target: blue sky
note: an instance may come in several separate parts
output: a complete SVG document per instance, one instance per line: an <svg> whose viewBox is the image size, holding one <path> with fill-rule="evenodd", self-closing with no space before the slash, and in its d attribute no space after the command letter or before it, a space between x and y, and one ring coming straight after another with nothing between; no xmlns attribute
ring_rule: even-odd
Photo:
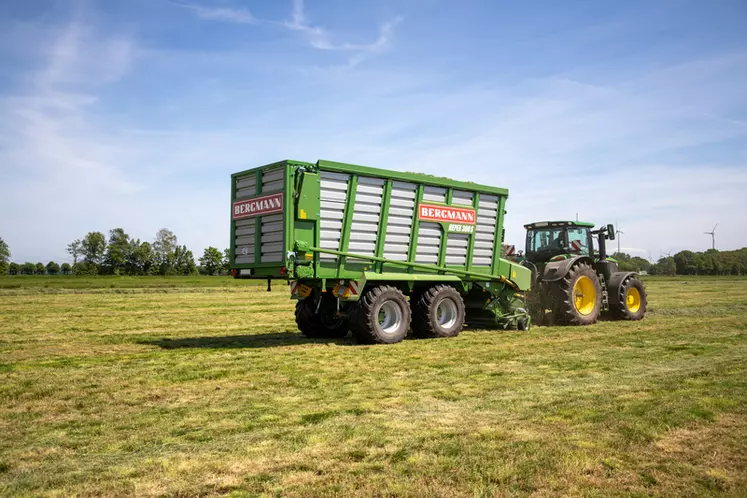
<svg viewBox="0 0 747 498"><path fill-rule="evenodd" d="M14 261L66 261L65 244L89 231L123 227L132 236L149 241L162 226L171 229L198 257L206 246L228 247L229 173L286 158L314 161L321 158L407 171L419 171L509 188L507 240L523 246L523 223L544 219L579 218L597 223L617 222L624 233L621 242L628 252L646 257L683 249L707 249L711 239L702 233L718 222L717 248L747 247L747 4L743 1L486 1L392 0L360 2L337 0L275 1L59 0L3 0L0 11L0 234L10 245Z"/></svg>

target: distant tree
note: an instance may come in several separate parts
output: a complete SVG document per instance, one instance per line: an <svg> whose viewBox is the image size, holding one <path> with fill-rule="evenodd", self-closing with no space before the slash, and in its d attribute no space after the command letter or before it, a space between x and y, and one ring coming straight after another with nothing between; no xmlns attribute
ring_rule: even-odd
<svg viewBox="0 0 747 498"><path fill-rule="evenodd" d="M18 263L12 262L11 262L8 267L8 274L11 275L17 275L21 273L21 267Z"/></svg>
<svg viewBox="0 0 747 498"><path fill-rule="evenodd" d="M127 272L127 265L132 248L129 235L125 233L122 228L115 228L109 232L109 239L104 258L104 271L109 274L119 275Z"/></svg>
<svg viewBox="0 0 747 498"><path fill-rule="evenodd" d="M222 274L227 275L229 274L231 269L230 264L230 249L225 249L223 253L223 258L221 272Z"/></svg>
<svg viewBox="0 0 747 498"><path fill-rule="evenodd" d="M75 263L72 267L72 274L80 276L91 276L99 274L99 269L98 265L89 262L85 260Z"/></svg>
<svg viewBox="0 0 747 498"><path fill-rule="evenodd" d="M207 275L214 275L222 268L223 256L217 248L210 246L204 250L204 254L199 260L200 264Z"/></svg>
<svg viewBox="0 0 747 498"><path fill-rule="evenodd" d="M5 274L8 270L9 261L11 256L11 251L10 253L9 247L5 241L0 236L0 275Z"/></svg>
<svg viewBox="0 0 747 498"><path fill-rule="evenodd" d="M153 246L156 258L156 264L158 265L160 274L164 275L176 273L175 266L175 253L177 246L177 238L175 234L166 228L158 230Z"/></svg>
<svg viewBox="0 0 747 498"><path fill-rule="evenodd" d="M38 262L35 266L35 272L33 272L37 275L45 275L46 273L46 268L44 264L40 262Z"/></svg>
<svg viewBox="0 0 747 498"><path fill-rule="evenodd" d="M193 253L184 246L175 246L173 257L173 262L171 266L170 274L185 275L197 274L197 268L194 259Z"/></svg>
<svg viewBox="0 0 747 498"><path fill-rule="evenodd" d="M142 243L138 240L131 240L128 261L128 273L140 275L150 275L156 270L156 257L151 244L147 241Z"/></svg>
<svg viewBox="0 0 747 498"><path fill-rule="evenodd" d="M657 263L651 266L649 271L653 274L660 275L676 275L676 265L673 257L661 257Z"/></svg>
<svg viewBox="0 0 747 498"><path fill-rule="evenodd" d="M21 267L21 274L28 275L32 275L35 273L36 267L33 263L27 262L25 262Z"/></svg>
<svg viewBox="0 0 747 498"><path fill-rule="evenodd" d="M61 274L65 275L69 275L72 273L72 269L70 264L66 262L62 264L60 270Z"/></svg>
<svg viewBox="0 0 747 498"><path fill-rule="evenodd" d="M52 261L50 261L46 266L46 270L47 274L52 275L56 275L60 273L60 265Z"/></svg>
<svg viewBox="0 0 747 498"><path fill-rule="evenodd" d="M98 267L102 264L106 251L106 239L104 234L100 232L90 232L81 240L82 251L85 261Z"/></svg>
<svg viewBox="0 0 747 498"><path fill-rule="evenodd" d="M66 250L73 258L73 264L77 263L79 258L82 254L82 243L80 239L76 239L67 246Z"/></svg>

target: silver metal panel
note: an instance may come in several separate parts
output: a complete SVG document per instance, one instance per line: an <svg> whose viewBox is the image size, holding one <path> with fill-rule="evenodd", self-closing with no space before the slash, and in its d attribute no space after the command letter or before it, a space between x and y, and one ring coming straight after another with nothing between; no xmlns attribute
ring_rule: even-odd
<svg viewBox="0 0 747 498"><path fill-rule="evenodd" d="M453 265L465 265L469 240L469 234L458 234L452 233L448 235L446 251L446 263Z"/></svg>
<svg viewBox="0 0 747 498"><path fill-rule="evenodd" d="M339 250L342 226L342 221L344 217L345 203L350 175L324 171L320 173L320 196L321 200L320 221L320 246L326 249ZM321 253L320 260L335 261L338 256Z"/></svg>
<svg viewBox="0 0 747 498"><path fill-rule="evenodd" d="M406 261L408 256L410 236L412 229L414 211L417 186L413 183L394 181L392 185L389 210L387 214L387 225L385 237L384 258L400 261Z"/></svg>
<svg viewBox="0 0 747 498"><path fill-rule="evenodd" d="M256 187L256 173L251 173L248 175L236 178L237 183L236 184L237 189L253 187Z"/></svg>
<svg viewBox="0 0 747 498"><path fill-rule="evenodd" d="M282 242L283 240L283 233L281 232L272 232L274 233L269 233L261 236L261 242L262 244L274 242Z"/></svg>
<svg viewBox="0 0 747 498"><path fill-rule="evenodd" d="M238 246L242 245L253 244L255 240L255 236L253 234L250 236L242 236L236 237L235 241L235 245Z"/></svg>
<svg viewBox="0 0 747 498"><path fill-rule="evenodd" d="M277 213L279 214L266 215L262 217L262 223L266 223L279 222L283 221L284 217L284 213Z"/></svg>
<svg viewBox="0 0 747 498"><path fill-rule="evenodd" d="M284 168L276 168L278 169L266 170L262 171L262 179L263 185L269 182L276 181L284 177Z"/></svg>
<svg viewBox="0 0 747 498"><path fill-rule="evenodd" d="M454 190L452 194L452 204L459 205L472 206L474 197L472 192Z"/></svg>
<svg viewBox="0 0 747 498"><path fill-rule="evenodd" d="M255 227L253 226L249 226L251 227L246 227L236 228L235 233L236 236L243 236L254 235L255 231Z"/></svg>
<svg viewBox="0 0 747 498"><path fill-rule="evenodd" d="M359 223L375 223L377 229L378 227L379 213L371 214L361 213L355 212L353 216L351 227L351 240L354 236L355 232L362 229L359 225Z"/></svg>
<svg viewBox="0 0 747 498"><path fill-rule="evenodd" d="M429 186L425 186L423 190L423 200L425 201L438 202L442 203L446 201L446 190L445 188Z"/></svg>
<svg viewBox="0 0 747 498"><path fill-rule="evenodd" d="M479 203L477 207L482 207L490 209L497 209L498 203L498 197L494 195L481 194Z"/></svg>
<svg viewBox="0 0 747 498"><path fill-rule="evenodd" d="M353 215L352 217L350 237L347 251L363 255L375 256L376 242L380 218L380 214L385 182L378 178L359 176L357 184Z"/></svg>
<svg viewBox="0 0 747 498"><path fill-rule="evenodd" d="M252 186L252 187L242 189L238 189L236 192L236 199L234 200L243 200L244 198L248 198L255 197L256 195L256 186Z"/></svg>
<svg viewBox="0 0 747 498"><path fill-rule="evenodd" d="M262 263L273 262L279 262L283 260L284 245L283 241L284 233L283 213L264 216L260 217L261 225L261 256L260 260Z"/></svg>
<svg viewBox="0 0 747 498"><path fill-rule="evenodd" d="M491 266L493 261L493 246L495 237L496 215L498 207L498 196L481 194L479 204L478 202L477 222L475 230L475 241L472 260L473 266Z"/></svg>
<svg viewBox="0 0 747 498"><path fill-rule="evenodd" d="M236 227L243 227L250 226L254 227L255 225L255 218L244 218L246 219L241 219L234 222Z"/></svg>
<svg viewBox="0 0 747 498"><path fill-rule="evenodd" d="M321 209L320 214L321 220L342 220L344 216L344 204L338 209ZM319 226L323 227L324 225L323 223Z"/></svg>
<svg viewBox="0 0 747 498"><path fill-rule="evenodd" d="M235 263L238 264L252 264L254 261L254 254L253 251L250 255L246 255L246 256L242 255L235 258Z"/></svg>
<svg viewBox="0 0 747 498"><path fill-rule="evenodd" d="M282 190L284 187L284 180L280 179L282 180L272 181L274 182L263 183L262 189L263 193L265 193Z"/></svg>
<svg viewBox="0 0 747 498"><path fill-rule="evenodd" d="M421 222L418 234L418 244L417 244L415 260L418 263L436 263L438 256L442 234L442 229L440 224L429 222Z"/></svg>

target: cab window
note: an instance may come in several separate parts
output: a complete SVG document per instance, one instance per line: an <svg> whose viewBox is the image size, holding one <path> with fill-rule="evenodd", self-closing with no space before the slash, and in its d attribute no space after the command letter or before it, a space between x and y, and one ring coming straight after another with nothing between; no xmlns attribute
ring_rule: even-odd
<svg viewBox="0 0 747 498"><path fill-rule="evenodd" d="M568 232L568 247L571 252L586 255L591 255L589 244L590 240L588 229L584 228L577 228L569 227Z"/></svg>
<svg viewBox="0 0 747 498"><path fill-rule="evenodd" d="M549 229L537 230L530 233L527 248L527 252L533 252L555 250L562 250L565 246L565 242L563 239L563 228Z"/></svg>

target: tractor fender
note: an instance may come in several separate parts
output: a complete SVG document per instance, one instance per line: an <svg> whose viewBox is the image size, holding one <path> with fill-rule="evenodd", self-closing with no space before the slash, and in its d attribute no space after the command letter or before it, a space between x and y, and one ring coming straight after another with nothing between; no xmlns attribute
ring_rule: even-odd
<svg viewBox="0 0 747 498"><path fill-rule="evenodd" d="M565 277L573 266L579 263L584 262L588 263L591 266L593 266L593 260L587 256L577 256L573 258L547 263L544 267L543 273L541 281L546 282L555 282Z"/></svg>
<svg viewBox="0 0 747 498"><path fill-rule="evenodd" d="M627 278L631 276L637 275L636 272L627 271L629 272L617 272L613 273L608 283L607 282L608 294L610 296L615 296L619 295L620 288Z"/></svg>

